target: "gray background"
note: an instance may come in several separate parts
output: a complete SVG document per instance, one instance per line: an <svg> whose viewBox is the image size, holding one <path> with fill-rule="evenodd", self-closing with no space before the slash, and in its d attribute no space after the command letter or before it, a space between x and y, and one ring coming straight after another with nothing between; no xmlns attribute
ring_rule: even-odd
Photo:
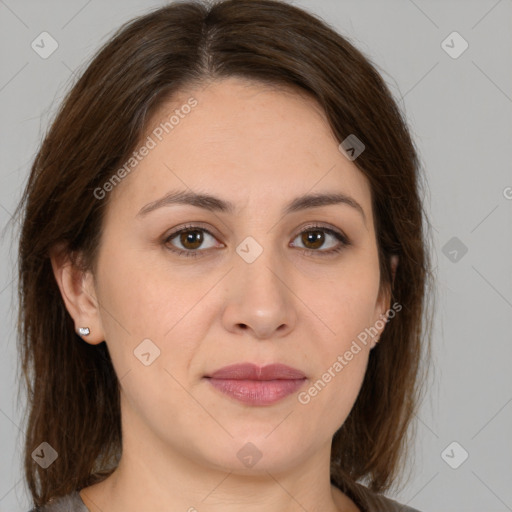
<svg viewBox="0 0 512 512"><path fill-rule="evenodd" d="M438 275L436 319L434 333L434 375L417 419L418 434L413 469L407 487L391 496L423 511L512 511L512 393L510 365L512 358L511 330L512 326L512 178L511 167L512 81L511 0L449 1L406 0L390 1L301 0L294 3L318 14L344 34L376 64L405 112L420 152L428 184L426 203L434 229L433 261ZM30 165L51 116L78 69L121 23L163 3L148 0L84 1L0 0L0 102L1 106L0 229L7 224L19 198ZM16 401L15 276L15 254L11 231L1 237L0 304L3 356L0 360L0 511L28 511L29 501L21 473L21 405ZM43 30L49 32L60 46L51 56L43 60L30 46ZM453 59L440 44L455 30L470 44L467 50ZM447 40L453 54L462 48L460 40ZM463 461L464 449L470 456L456 469L451 468Z"/></svg>

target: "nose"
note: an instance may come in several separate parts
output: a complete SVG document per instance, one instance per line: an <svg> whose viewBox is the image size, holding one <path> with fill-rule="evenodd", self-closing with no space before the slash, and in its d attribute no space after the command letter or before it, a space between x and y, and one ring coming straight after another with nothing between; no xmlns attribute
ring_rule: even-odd
<svg viewBox="0 0 512 512"><path fill-rule="evenodd" d="M245 332L257 339L266 339L286 336L295 328L297 317L296 305L297 297L294 293L290 277L283 265L277 265L274 257L267 251L263 251L259 258L249 264L240 257L235 263L235 268L230 272L229 283L225 307L223 311L222 320L225 328L230 332L240 334Z"/></svg>

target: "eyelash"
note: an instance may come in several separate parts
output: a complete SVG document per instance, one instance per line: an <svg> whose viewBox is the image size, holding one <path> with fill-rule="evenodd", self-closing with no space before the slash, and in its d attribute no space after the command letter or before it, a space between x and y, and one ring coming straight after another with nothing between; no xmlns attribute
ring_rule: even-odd
<svg viewBox="0 0 512 512"><path fill-rule="evenodd" d="M319 225L314 224L307 226L294 237L296 238L306 232L315 231L321 231L330 234L340 242L336 248L325 251L299 248L305 255L311 255L323 257L333 256L341 251L345 248L351 245L351 243L345 235L335 230ZM201 231L206 233L215 238L215 236L208 230L200 226L194 225L188 225L174 232L164 239L164 244L171 252L175 253L179 256L194 257L200 257L199 253L205 253L205 250L183 250L169 247L168 243L182 233L190 231Z"/></svg>

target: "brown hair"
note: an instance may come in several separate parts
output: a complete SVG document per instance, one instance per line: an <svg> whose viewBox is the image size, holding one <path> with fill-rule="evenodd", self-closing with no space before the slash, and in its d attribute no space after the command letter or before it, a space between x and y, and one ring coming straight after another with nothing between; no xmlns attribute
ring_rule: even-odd
<svg viewBox="0 0 512 512"><path fill-rule="evenodd" d="M392 286L392 299L403 307L387 325L376 348L371 351L365 379L353 409L333 438L331 461L331 482L353 497L361 479L374 493L389 489L398 477L409 446L406 437L422 393L430 359L431 313L427 312L431 288L426 219L419 194L420 186L419 159L405 122L386 85L373 64L347 40L315 16L279 0L224 0L211 5L194 1L173 3L136 19L121 27L96 55L66 97L37 154L17 214L23 213L19 249L19 311L18 328L20 359L28 396L24 465L26 480L36 506L104 479L115 469L121 450L119 385L105 342L95 346L82 342L66 309L52 271L49 250L60 245L84 269L94 269L102 231L102 219L109 200L94 200L93 191L104 184L129 156L143 136L149 119L171 96L191 86L224 77L240 77L271 85L299 87L313 96L325 112L332 130L340 142L353 133L365 144L365 150L354 162L370 182L379 256L382 288ZM32 453L44 440L58 452L58 459L45 470L33 461ZM393 284L389 260L392 254L399 255L399 265Z"/></svg>

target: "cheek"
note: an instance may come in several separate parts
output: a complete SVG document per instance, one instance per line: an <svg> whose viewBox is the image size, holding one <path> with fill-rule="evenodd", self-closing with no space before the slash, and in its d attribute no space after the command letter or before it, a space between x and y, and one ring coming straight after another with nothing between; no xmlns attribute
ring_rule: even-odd
<svg viewBox="0 0 512 512"><path fill-rule="evenodd" d="M318 432L323 432L327 437L333 435L346 420L358 396L366 371L368 359L368 350L363 345L356 354L352 354L350 362L344 356L345 350L332 350L324 362L318 365L320 369L312 379L309 386L297 396L299 410L307 420L309 432L312 436L318 435ZM339 346L348 349L351 343L339 342Z"/></svg>
<svg viewBox="0 0 512 512"><path fill-rule="evenodd" d="M151 259L132 251L121 249L117 251L106 251L100 271L101 299L105 311L102 316L107 326L117 332L123 331L129 334L133 341L138 338L148 337L163 340L170 335L174 329L178 329L182 319L191 314L211 285L208 278L194 279L177 269L164 268L154 263Z"/></svg>
<svg viewBox="0 0 512 512"><path fill-rule="evenodd" d="M299 399L299 403L311 408L311 417L318 415L335 431L343 423L354 404L365 376L371 344L370 328L373 321L378 290L378 273L369 271L361 272L355 266L352 273L341 276L334 286L332 282L327 286L318 287L315 294L310 294L309 297L317 297L313 304L310 300L311 310L318 311L325 325L318 333L323 332L311 346L311 357L315 362L315 374L310 386Z"/></svg>
<svg viewBox="0 0 512 512"><path fill-rule="evenodd" d="M176 386L169 373L181 382L185 382L191 361L200 344L200 340L204 338L211 318L204 313L207 301L203 298L218 278L206 277L195 280L185 273L171 273L129 251L105 252L99 272L101 316L105 337L118 378L130 374L130 381L139 382L140 388L147 390L162 388L162 382ZM150 365L144 366L144 359L151 361Z"/></svg>
<svg viewBox="0 0 512 512"><path fill-rule="evenodd" d="M341 426L350 412L357 398L366 372L370 350L369 336L365 338L365 329L368 325L367 319L370 313L370 305L367 299L358 303L359 308L354 308L353 313L348 307L337 317L332 317L332 324L336 333L325 336L313 347L315 372L311 379L310 386L298 397L299 403L310 409L308 417L318 418L320 422L317 428L329 428L331 436Z"/></svg>
<svg viewBox="0 0 512 512"><path fill-rule="evenodd" d="M352 273L340 277L335 284L330 283L328 288L324 286L324 290L321 294L322 300L315 305L328 328L324 330L332 336L325 335L326 349L331 355L350 349L352 340L358 339L364 349L369 344L370 338L365 334L372 325L375 317L379 286L378 273L373 272L371 266L364 272L357 272L355 268Z"/></svg>
<svg viewBox="0 0 512 512"><path fill-rule="evenodd" d="M185 421L190 408L190 398L179 383L186 383L188 370L197 346L197 333L200 329L191 306L198 303L199 298L205 293L202 289L169 285L169 277L165 280L154 275L150 267L144 267L125 258L121 264L104 269L102 276L103 293L100 299L103 305L102 320L108 347L114 367L124 393L124 399L130 403L130 409L138 412L141 417L152 418L167 426L172 422L179 426L179 421ZM184 410L180 418L172 417L176 410ZM131 275L130 282L122 277L126 275Z"/></svg>

